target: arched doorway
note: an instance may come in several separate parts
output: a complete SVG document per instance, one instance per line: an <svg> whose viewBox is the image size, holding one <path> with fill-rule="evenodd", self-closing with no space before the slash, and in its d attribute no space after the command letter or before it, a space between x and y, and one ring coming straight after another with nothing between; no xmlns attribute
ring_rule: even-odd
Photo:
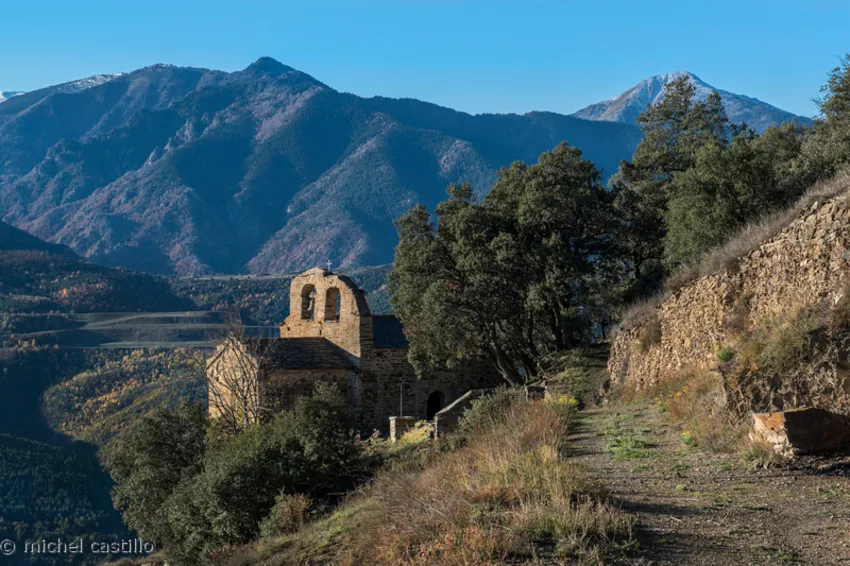
<svg viewBox="0 0 850 566"><path fill-rule="evenodd" d="M427 420L432 420L437 413L445 407L445 395L440 391L434 391L429 396L427 400L426 413Z"/></svg>

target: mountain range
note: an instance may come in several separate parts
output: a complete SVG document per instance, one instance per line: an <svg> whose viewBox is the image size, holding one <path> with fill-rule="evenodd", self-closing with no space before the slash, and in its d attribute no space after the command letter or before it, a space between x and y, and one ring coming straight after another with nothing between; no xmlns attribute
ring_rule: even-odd
<svg viewBox="0 0 850 566"><path fill-rule="evenodd" d="M681 71L654 76L639 83L615 98L590 105L572 114L572 116L585 119L630 124L636 124L638 116L650 105L655 105L664 99L664 86L672 81L685 77L692 83L695 89L695 99L704 102L713 90L722 96L724 108L731 121L738 123L745 123L760 134L772 125L795 120L802 124L808 124L812 122L810 118L798 116L757 99L716 88L706 83L690 72Z"/></svg>
<svg viewBox="0 0 850 566"><path fill-rule="evenodd" d="M158 64L125 74L98 76L17 95L0 104L0 219L48 241L65 245L98 263L160 274L196 275L220 273L288 273L331 261L338 268L391 263L396 236L392 221L418 202L432 208L444 197L447 183L468 181L483 195L500 167L518 159L530 162L563 140L577 147L607 175L615 172L621 159L629 159L642 135L627 110L644 100L633 93L627 102L569 116L546 112L472 115L413 99L363 98L336 90L305 73L265 57L236 73Z"/></svg>

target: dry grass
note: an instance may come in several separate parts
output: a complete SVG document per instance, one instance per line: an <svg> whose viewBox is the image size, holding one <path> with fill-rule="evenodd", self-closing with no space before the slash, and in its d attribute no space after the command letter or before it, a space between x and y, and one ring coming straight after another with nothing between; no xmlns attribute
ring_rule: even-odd
<svg viewBox="0 0 850 566"><path fill-rule="evenodd" d="M597 563L598 558L615 547L618 540L631 541L632 520L605 501L581 471L564 458L565 441L573 410L567 405L542 401L531 403L521 402L509 407L500 423L478 431L464 447L445 453L420 472L389 470L331 518L306 528L303 536L283 539L265 544L274 551L261 559L267 564L302 564L309 558L313 563L407 565L477 566L528 562L541 555L577 563ZM227 564L257 563L256 545L251 563L244 560L246 552L235 553ZM342 523L338 515L351 512L357 517ZM333 544L317 544L317 539L333 537Z"/></svg>
<svg viewBox="0 0 850 566"><path fill-rule="evenodd" d="M282 493L276 498L276 502L269 516L261 525L261 535L266 538L299 531L306 521L312 502L305 494L290 494Z"/></svg>
<svg viewBox="0 0 850 566"><path fill-rule="evenodd" d="M619 324L618 329L627 331L643 325L653 320L657 320L657 308L663 302L667 295L662 292L651 297L635 303L628 308L624 313Z"/></svg>
<svg viewBox="0 0 850 566"><path fill-rule="evenodd" d="M639 344L641 351L646 352L651 346L662 343L662 326L657 311L654 311L653 316L650 316L647 321L642 327L639 338Z"/></svg>
<svg viewBox="0 0 850 566"><path fill-rule="evenodd" d="M776 468L787 460L775 450L773 446L762 440L755 441L750 441L741 452L742 459L748 468L752 471L760 469Z"/></svg>
<svg viewBox="0 0 850 566"><path fill-rule="evenodd" d="M749 224L742 229L725 244L707 253L697 262L668 277L664 284L664 291L651 298L632 305L624 313L622 317L621 328L628 329L641 325L650 320L648 311L653 310L670 294L705 276L725 270L736 271L741 259L747 256L768 240L776 236L816 202L822 202L846 193L850 193L850 171L845 170L829 180L819 182L812 186L799 200L786 210L771 214Z"/></svg>
<svg viewBox="0 0 850 566"><path fill-rule="evenodd" d="M760 368L765 368L781 375L792 371L809 352L817 331L826 327L836 309L828 310L825 305L817 305L805 309L797 305L790 305L786 314L761 328L741 336L737 347L738 351L737 360L742 371L754 371Z"/></svg>
<svg viewBox="0 0 850 566"><path fill-rule="evenodd" d="M708 253L691 267L687 268L672 276L665 283L665 287L668 292L673 292L702 277L719 271L736 269L740 259L754 251L766 241L774 237L795 220L804 211L810 208L817 202L828 200L850 191L850 171L844 171L832 179L816 183L797 201L790 208L766 216L746 226L726 243Z"/></svg>
<svg viewBox="0 0 850 566"><path fill-rule="evenodd" d="M683 438L689 442L721 452L738 452L746 448L747 439L745 423L731 415L725 408L725 395L721 376L716 373L699 370L684 371L680 379L667 382L657 387L653 393L656 401L672 421L683 424L684 429Z"/></svg>
<svg viewBox="0 0 850 566"><path fill-rule="evenodd" d="M530 557L542 546L565 556L596 556L603 546L617 536L628 536L630 524L627 518L591 494L593 490L581 473L562 457L571 412L568 406L540 402L532 404L519 403L509 407L501 424L482 430L466 447L449 454L420 474L390 475L379 478L372 491L380 511L361 522L361 535L369 536L377 563L415 565L473 565L496 564ZM362 563L362 556L350 563Z"/></svg>

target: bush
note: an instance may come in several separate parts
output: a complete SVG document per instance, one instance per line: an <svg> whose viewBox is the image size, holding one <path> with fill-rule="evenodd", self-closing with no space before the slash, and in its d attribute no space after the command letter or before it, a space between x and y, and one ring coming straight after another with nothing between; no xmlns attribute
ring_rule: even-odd
<svg viewBox="0 0 850 566"><path fill-rule="evenodd" d="M308 511L311 505L310 499L305 494L288 494L284 492L278 495L270 514L260 525L260 532L263 539L296 532L301 529L307 518Z"/></svg>
<svg viewBox="0 0 850 566"><path fill-rule="evenodd" d="M724 407L724 386L719 375L697 370L683 372L681 378L660 384L653 393L657 401L663 404L663 411L672 421L682 424L684 428L683 441L723 452L734 452L740 450L743 445L746 429L743 422L736 420Z"/></svg>
<svg viewBox="0 0 850 566"><path fill-rule="evenodd" d="M427 422L429 421L420 420L422 421L417 421L413 427L405 432L399 440L400 443L404 445L418 445L431 439L433 435L433 430L432 425Z"/></svg>
<svg viewBox="0 0 850 566"><path fill-rule="evenodd" d="M173 413L160 411L142 418L137 425L120 435L107 462L107 467L116 485L113 491L113 502L116 509L122 511L125 523L140 534L142 538L161 546L174 538L166 513L165 504L183 478L196 476L201 471L205 444L206 409L200 404L183 404Z"/></svg>
<svg viewBox="0 0 850 566"><path fill-rule="evenodd" d="M163 414L167 427L148 427L119 441L118 455L110 461L110 469L116 481L116 507L124 510L127 523L145 538L164 546L168 555L178 564L203 564L216 549L253 540L261 534L261 524L268 533L281 528L288 512L290 528L295 522L294 514L299 505L305 506L307 492L313 500L333 498L340 492L353 487L359 478L361 449L348 425L348 414L344 399L334 387L319 384L312 396L299 398L292 410L281 413L269 424L250 427L231 437L210 438L205 451L190 458L161 443L173 443L183 435L197 440L199 434L194 421ZM200 439L205 437L201 426Z"/></svg>
<svg viewBox="0 0 850 566"><path fill-rule="evenodd" d="M734 351L729 345L725 345L718 349L717 354L718 361L721 363L726 363L732 360L734 356Z"/></svg>
<svg viewBox="0 0 850 566"><path fill-rule="evenodd" d="M464 444L476 433L503 424L510 413L510 409L519 402L525 400L525 394L524 389L504 387L496 388L492 393L471 402L470 406L460 419L455 433L452 437L452 443L455 447Z"/></svg>

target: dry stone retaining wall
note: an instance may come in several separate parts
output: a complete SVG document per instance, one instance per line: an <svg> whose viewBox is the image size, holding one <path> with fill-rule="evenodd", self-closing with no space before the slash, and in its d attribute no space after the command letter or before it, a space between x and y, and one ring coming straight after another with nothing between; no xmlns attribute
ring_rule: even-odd
<svg viewBox="0 0 850 566"><path fill-rule="evenodd" d="M763 327L795 308L805 308L824 301L837 302L850 284L850 191L839 196L808 206L783 230L737 262L737 267L702 277L665 298L648 319L633 328L621 329L613 342L608 367L613 383L630 383L643 390L663 380L677 377L686 368L693 367L706 369L718 364L717 350L729 342L733 325L738 331Z"/></svg>

